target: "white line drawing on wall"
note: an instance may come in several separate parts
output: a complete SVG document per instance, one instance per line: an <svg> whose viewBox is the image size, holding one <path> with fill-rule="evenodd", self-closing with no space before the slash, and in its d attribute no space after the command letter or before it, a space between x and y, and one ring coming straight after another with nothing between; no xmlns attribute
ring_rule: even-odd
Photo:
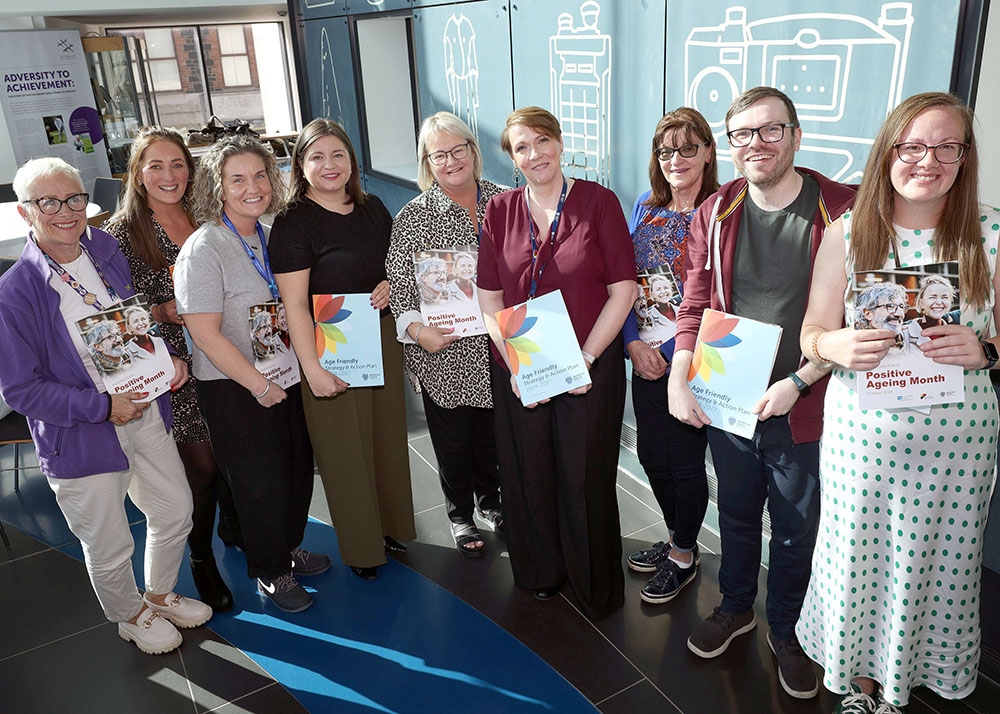
<svg viewBox="0 0 1000 714"><path fill-rule="evenodd" d="M333 119L343 126L344 122L342 105L333 62L333 56L327 31L325 27L321 29L320 44L320 69L321 97L322 101L321 112L322 117Z"/></svg>
<svg viewBox="0 0 1000 714"><path fill-rule="evenodd" d="M384 0L368 0L368 4L374 6L380 6L384 4Z"/></svg>
<svg viewBox="0 0 1000 714"><path fill-rule="evenodd" d="M463 14L452 14L445 25L443 35L445 67L445 76L452 113L465 121L478 140L478 108L479 104L478 89L479 71L475 40L476 36L475 30L470 20Z"/></svg>
<svg viewBox="0 0 1000 714"><path fill-rule="evenodd" d="M305 7L310 9L329 6L336 5L338 0L305 0Z"/></svg>
<svg viewBox="0 0 1000 714"><path fill-rule="evenodd" d="M563 158L572 175L596 181L606 186L610 184L610 150L612 41L610 35L601 33L598 27L600 4L594 0L586 0L579 6L581 25L574 28L574 18L569 12L558 15L556 34L549 37L550 81L550 94L552 110L560 122L563 134L564 147Z"/></svg>
<svg viewBox="0 0 1000 714"><path fill-rule="evenodd" d="M729 162L728 144L725 140L725 113L732 102L743 90L760 85L777 87L790 97L802 122L828 123L830 129L804 133L800 151L837 157L837 167L830 177L840 181L858 181L873 139L874 127L851 123L851 117L859 115L858 107L871 104L873 96L884 103L884 117L900 102L914 17L911 2L882 3L880 16L876 22L857 15L819 12L774 16L746 22L746 6L727 7L725 22L717 26L692 28L685 43L685 104L699 110L708 120L719 141L719 158Z"/></svg>

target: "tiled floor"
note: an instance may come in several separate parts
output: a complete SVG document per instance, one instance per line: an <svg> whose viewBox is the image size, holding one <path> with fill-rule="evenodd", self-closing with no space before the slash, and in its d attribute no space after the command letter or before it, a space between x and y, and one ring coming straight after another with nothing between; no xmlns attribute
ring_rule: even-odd
<svg viewBox="0 0 1000 714"><path fill-rule="evenodd" d="M693 656L685 646L690 629L718 604L718 538L707 528L702 530L702 566L695 582L667 606L646 606L637 596L644 579L630 572L626 577L626 607L605 620L594 624L580 614L567 587L551 602L541 603L514 586L502 541L487 531L487 557L473 561L457 554L450 536L428 436L418 409L411 409L409 445L418 538L398 561L459 597L536 652L603 713L823 713L832 711L836 698L824 691L812 701L797 701L783 694L775 679L773 658L766 645L762 602L757 603L758 628L748 636L737 639L726 654L709 662ZM255 662L206 627L187 632L184 649L162 657L146 657L120 641L114 627L104 619L79 561L8 526L12 547L0 550L0 713L19 714L61 712L250 712L291 714L307 710ZM36 470L22 475L21 493L13 494L9 472L0 480L0 513L7 524L29 518L32 531L46 533L48 541L64 543L71 539L52 512L47 485ZM647 485L622 469L618 490L625 553L667 535ZM1000 711L1000 686L982 678L976 692L963 702L947 702L925 690L918 690L907 714L983 714ZM431 711L415 698L411 706L394 709L337 704L310 711ZM312 515L328 523L328 513L318 478ZM490 642L468 641L467 652L472 659ZM456 702L452 711L477 710L476 701ZM0 452L0 467L10 466L9 446ZM634 459L627 453L621 464L634 472ZM462 638L467 633L457 630L440 636ZM377 692L382 683L372 680L371 692ZM501 711L521 711L515 704Z"/></svg>

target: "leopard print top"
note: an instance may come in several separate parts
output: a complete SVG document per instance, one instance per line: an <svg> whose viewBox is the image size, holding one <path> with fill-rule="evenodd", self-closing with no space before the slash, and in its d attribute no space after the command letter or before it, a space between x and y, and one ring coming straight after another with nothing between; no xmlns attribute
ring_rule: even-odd
<svg viewBox="0 0 1000 714"><path fill-rule="evenodd" d="M419 321L419 297L414 272L413 253L422 249L441 249L456 245L478 244L478 230L471 222L467 211L447 196L435 181L431 187L404 206L394 220L386 266L391 289L390 307L396 320L405 313L415 312L414 321ZM435 404L444 408L463 406L493 408L490 384L489 356L489 338L486 334L459 339L439 352L431 354L416 344L404 344L404 359L407 375L414 389L419 393L422 387ZM477 219L482 222L488 202L492 197L509 189L485 180L480 180L480 195L477 207Z"/></svg>

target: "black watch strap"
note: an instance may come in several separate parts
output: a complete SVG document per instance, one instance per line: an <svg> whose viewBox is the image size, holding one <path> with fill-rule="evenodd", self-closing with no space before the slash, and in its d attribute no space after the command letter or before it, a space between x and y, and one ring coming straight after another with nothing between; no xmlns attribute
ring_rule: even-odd
<svg viewBox="0 0 1000 714"><path fill-rule="evenodd" d="M987 360L987 363L983 369L992 369L1000 359L1000 353L997 348L993 343L986 340L979 340L984 354Z"/></svg>
<svg viewBox="0 0 1000 714"><path fill-rule="evenodd" d="M801 395L809 394L810 386L799 377L796 372L792 371L787 376L795 385Z"/></svg>

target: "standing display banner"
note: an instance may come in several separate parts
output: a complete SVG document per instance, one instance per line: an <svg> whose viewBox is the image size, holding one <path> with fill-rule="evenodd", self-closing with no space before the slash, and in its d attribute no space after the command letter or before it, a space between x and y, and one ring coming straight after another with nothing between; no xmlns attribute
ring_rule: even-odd
<svg viewBox="0 0 1000 714"><path fill-rule="evenodd" d="M97 110L80 35L77 30L0 31L0 65L3 69L3 88L0 99L16 162L19 166L31 158L52 157L62 158L80 171L86 190L91 192L96 176L110 177L111 173L100 116Z"/></svg>

